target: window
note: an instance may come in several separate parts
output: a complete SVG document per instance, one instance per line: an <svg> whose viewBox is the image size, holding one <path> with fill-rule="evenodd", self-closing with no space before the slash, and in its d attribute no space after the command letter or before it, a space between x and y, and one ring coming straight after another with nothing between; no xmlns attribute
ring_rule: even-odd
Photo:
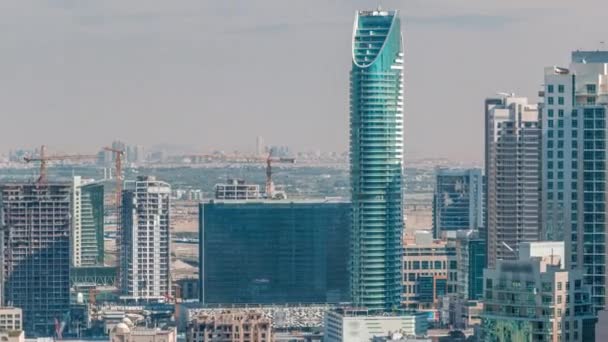
<svg viewBox="0 0 608 342"><path fill-rule="evenodd" d="M558 97L558 104L560 105L564 105L564 97L560 97L562 96Z"/></svg>
<svg viewBox="0 0 608 342"><path fill-rule="evenodd" d="M586 87L587 93L590 93L595 94L596 92L596 85L594 84L587 84Z"/></svg>
<svg viewBox="0 0 608 342"><path fill-rule="evenodd" d="M554 85L548 85L547 87L548 93L553 93L554 91Z"/></svg>
<svg viewBox="0 0 608 342"><path fill-rule="evenodd" d="M554 104L554 100L553 97L548 97L548 103L549 105L553 105Z"/></svg>
<svg viewBox="0 0 608 342"><path fill-rule="evenodd" d="M560 84L559 86L558 84L558 92L560 93L564 93L565 89L564 85Z"/></svg>

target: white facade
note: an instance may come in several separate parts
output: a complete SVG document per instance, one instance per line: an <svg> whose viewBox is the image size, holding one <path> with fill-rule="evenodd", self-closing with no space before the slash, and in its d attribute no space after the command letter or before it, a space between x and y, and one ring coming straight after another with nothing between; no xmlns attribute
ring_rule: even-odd
<svg viewBox="0 0 608 342"><path fill-rule="evenodd" d="M426 335L428 326L426 315L422 314L384 314L380 315L368 314L363 310L347 310L339 309L326 312L324 327L324 342L355 342L370 341L375 337L379 337L386 336L392 333L399 333L405 336L422 336Z"/></svg>
<svg viewBox="0 0 608 342"><path fill-rule="evenodd" d="M163 298L169 295L171 290L170 281L170 201L171 189L168 183L158 181L153 177L138 177L137 181L125 184L127 189L123 193L123 204L121 222L121 282L124 295L132 298L155 299Z"/></svg>
<svg viewBox="0 0 608 342"><path fill-rule="evenodd" d="M13 331L22 330L23 328L22 322L23 318L22 311L20 308L10 307L0 307L0 331Z"/></svg>
<svg viewBox="0 0 608 342"><path fill-rule="evenodd" d="M502 99L486 99L486 145L487 207L487 233L488 267L494 267L497 260L517 259L517 251L521 242L538 240L539 230L541 167L540 163L541 151L541 141L540 120L537 105L528 103L528 99L506 94Z"/></svg>

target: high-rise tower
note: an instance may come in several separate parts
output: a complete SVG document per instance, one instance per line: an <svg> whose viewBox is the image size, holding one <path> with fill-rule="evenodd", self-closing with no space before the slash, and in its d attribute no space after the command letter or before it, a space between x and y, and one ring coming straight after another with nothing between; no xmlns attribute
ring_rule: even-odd
<svg viewBox="0 0 608 342"><path fill-rule="evenodd" d="M566 266L570 269L583 269L585 285L591 285L592 301L595 311L606 308L606 266L608 262L605 237L607 230L606 205L608 201L608 193L606 189L606 177L608 173L606 150L608 131L608 51L574 51L568 68L552 66L545 68L545 84L542 93L544 102L542 108L543 150L542 235L545 240L565 241L566 249Z"/></svg>
<svg viewBox="0 0 608 342"><path fill-rule="evenodd" d="M140 299L162 299L169 295L171 287L170 270L170 185L151 176L141 176L134 182L126 183L122 198L121 233L120 267L121 285L123 294L128 297Z"/></svg>
<svg viewBox="0 0 608 342"><path fill-rule="evenodd" d="M486 100L486 140L485 145L486 155L487 199L487 235L488 267L494 268L499 260L516 260L520 243L538 241L540 231L541 133L539 113L537 105L528 103L527 98L520 98L510 95L496 101L490 99Z"/></svg>
<svg viewBox="0 0 608 342"><path fill-rule="evenodd" d="M350 156L351 188L353 217L351 237L351 291L354 304L374 310L388 310L399 306L401 298L401 267L403 218L402 214L403 125L403 47L400 21L397 11L384 11L379 9L372 11L360 11L356 14L353 32L352 49L352 65L350 87Z"/></svg>

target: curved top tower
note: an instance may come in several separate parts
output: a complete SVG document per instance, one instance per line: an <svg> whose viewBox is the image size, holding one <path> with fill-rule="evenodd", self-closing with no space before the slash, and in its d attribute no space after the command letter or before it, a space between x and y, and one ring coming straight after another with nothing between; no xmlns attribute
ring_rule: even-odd
<svg viewBox="0 0 608 342"><path fill-rule="evenodd" d="M403 219L402 210L402 173L404 152L403 141L403 49L400 20L397 11L379 11L358 11L355 19L352 42L352 65L350 87L350 151L351 193L353 209L353 224L351 238L351 292L354 304L378 311L390 310L399 307L401 302L401 271Z"/></svg>

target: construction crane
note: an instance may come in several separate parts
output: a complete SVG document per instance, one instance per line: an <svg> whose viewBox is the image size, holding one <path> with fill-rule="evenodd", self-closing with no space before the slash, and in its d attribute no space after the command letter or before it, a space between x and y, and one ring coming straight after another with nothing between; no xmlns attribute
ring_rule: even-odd
<svg viewBox="0 0 608 342"><path fill-rule="evenodd" d="M272 178L272 163L291 163L291 164L295 163L295 158L273 157L271 151L266 159L266 179L265 190L267 198L271 199L275 198L275 189L274 184Z"/></svg>
<svg viewBox="0 0 608 342"><path fill-rule="evenodd" d="M54 155L46 156L46 146L42 145L40 149L39 157L25 157L24 161L28 163L37 161L40 162L39 178L37 180L37 184L41 185L47 183L48 179L47 169L49 160L50 161L75 160L84 160L93 159L97 158L97 155Z"/></svg>
<svg viewBox="0 0 608 342"><path fill-rule="evenodd" d="M121 204L122 186L123 181L122 166L122 160L125 153L124 150L117 149L109 147L104 147L103 150L107 151L112 152L114 156L115 166L116 188L116 196L117 214Z"/></svg>

